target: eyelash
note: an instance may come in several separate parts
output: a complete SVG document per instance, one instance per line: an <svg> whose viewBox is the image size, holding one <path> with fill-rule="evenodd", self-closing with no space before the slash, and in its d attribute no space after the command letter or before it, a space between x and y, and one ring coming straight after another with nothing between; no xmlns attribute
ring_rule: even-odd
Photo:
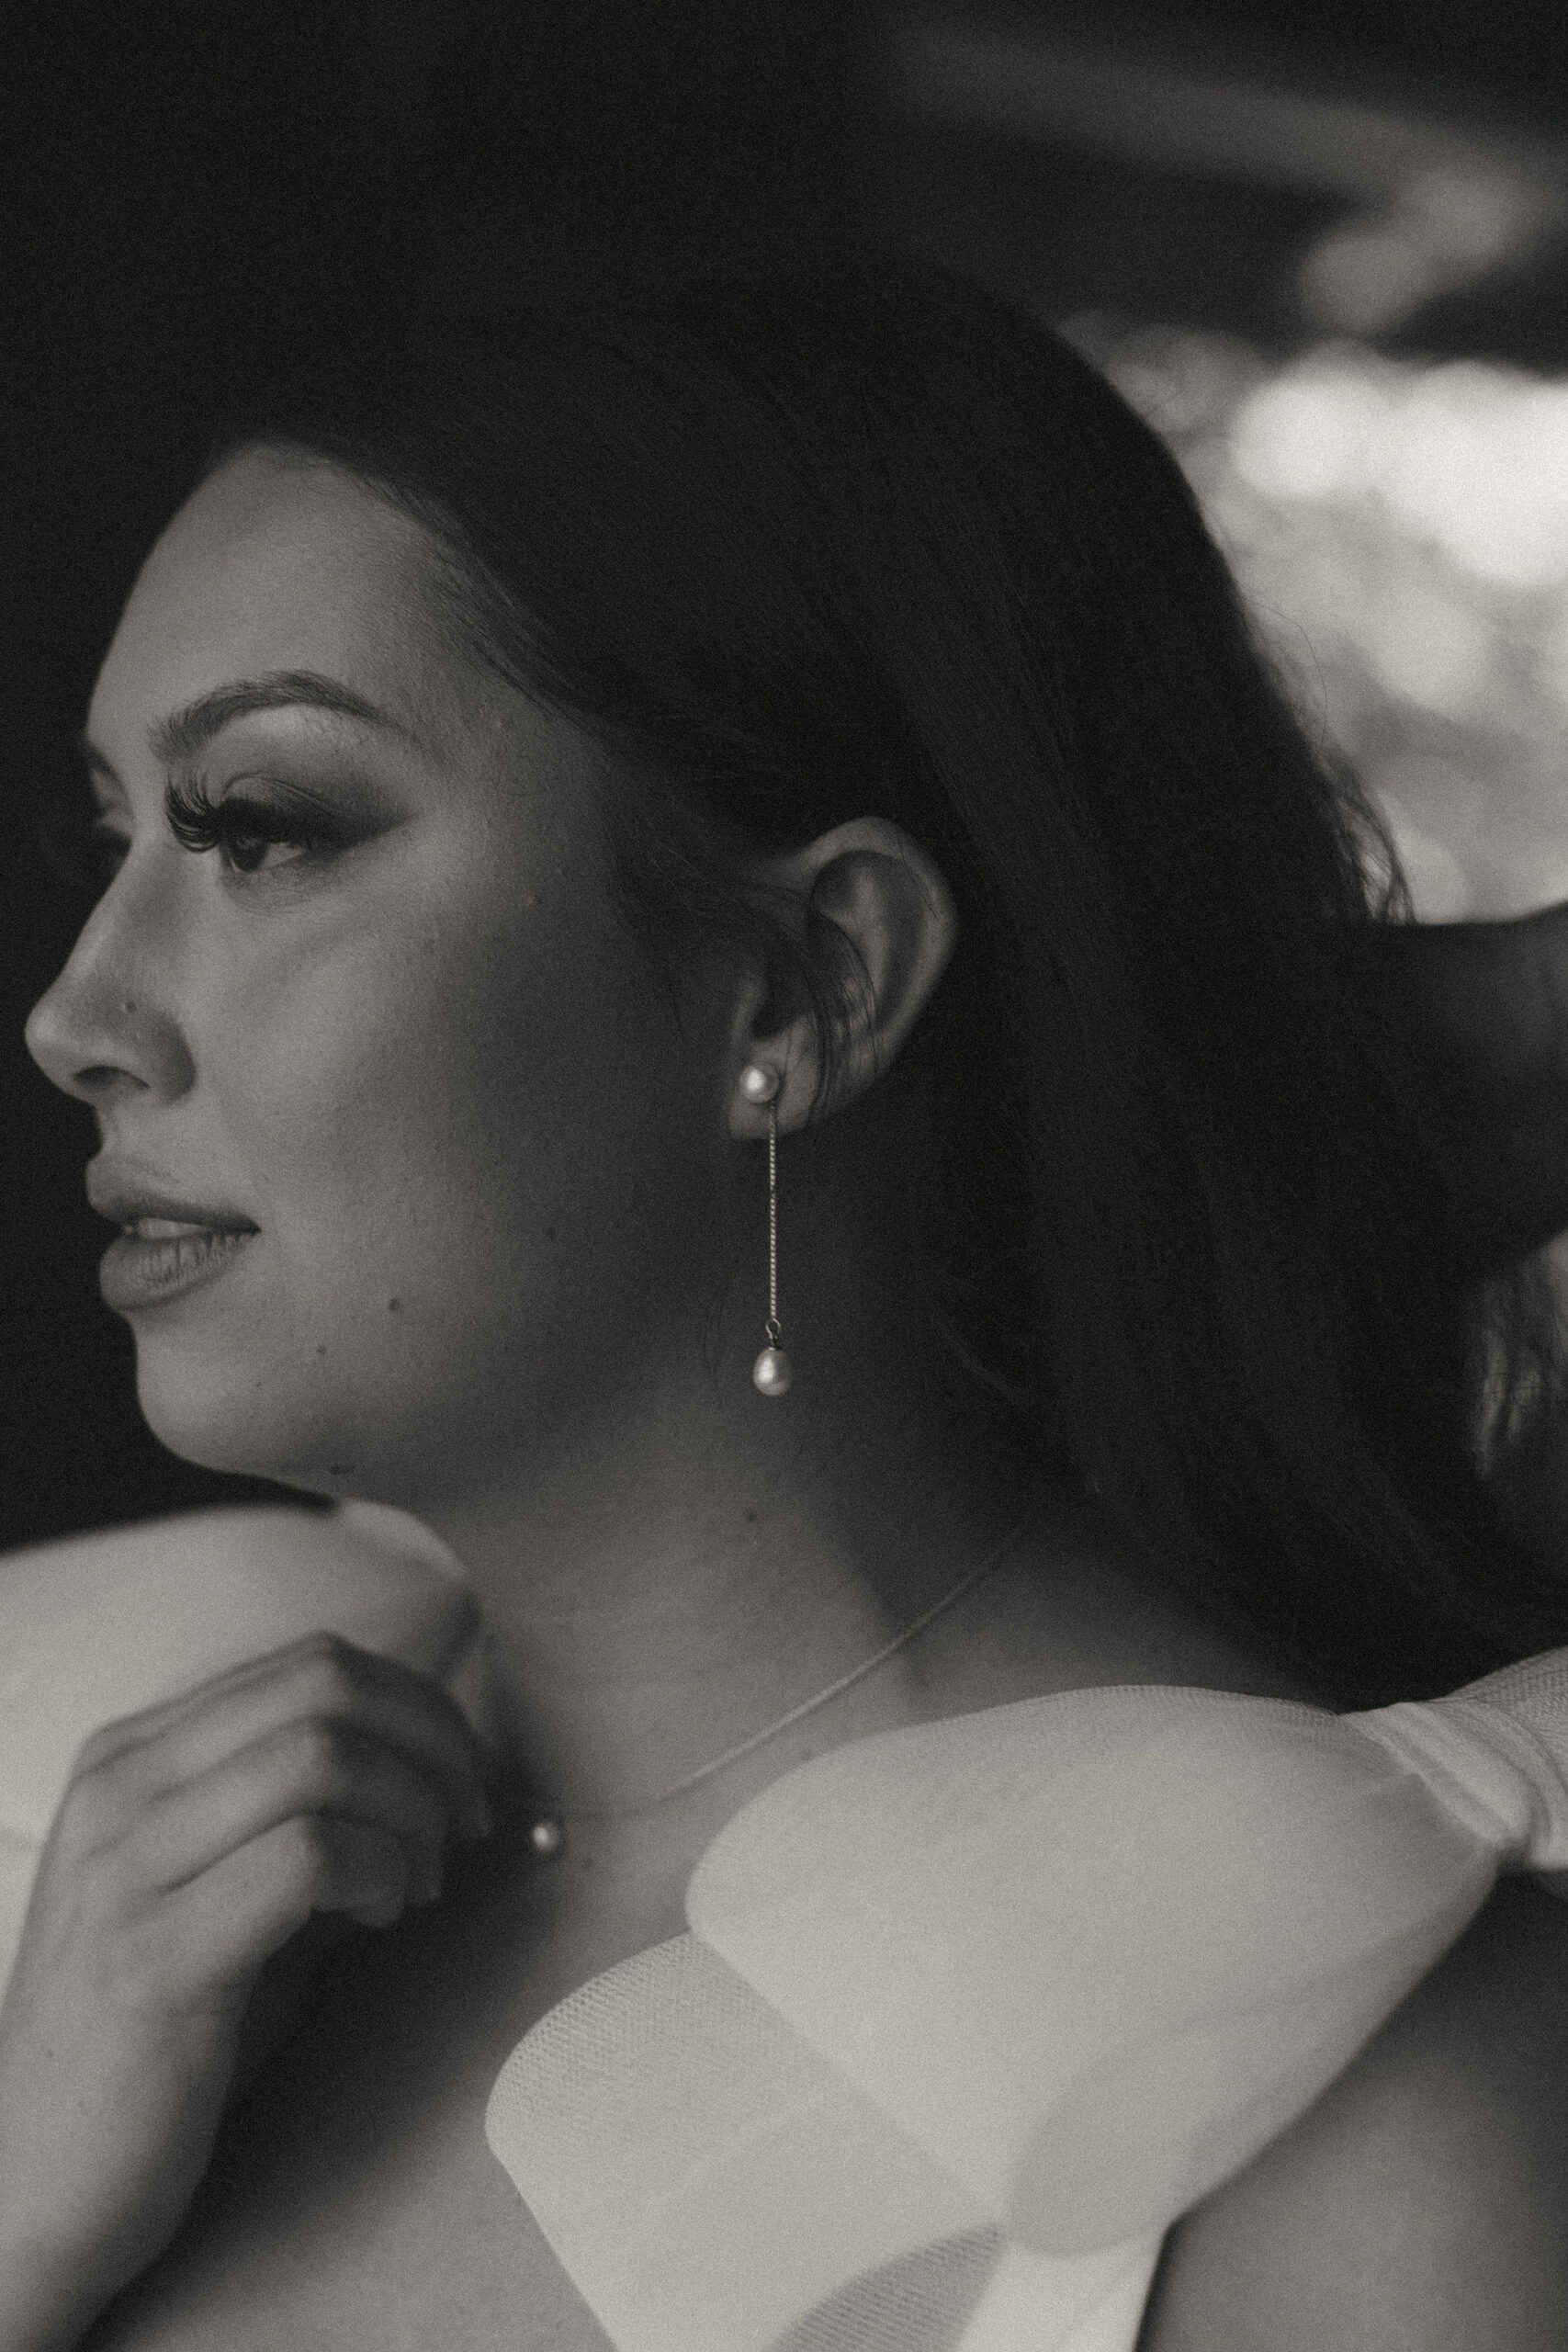
<svg viewBox="0 0 1568 2352"><path fill-rule="evenodd" d="M290 865L319 862L345 846L351 836L323 811L306 812L273 805L233 792L216 803L200 779L191 786L167 786L164 797L166 821L182 846L197 854L217 848L232 872L247 877L262 870L259 854L247 865L242 842L296 849L300 855L284 862ZM38 813L36 845L48 872L85 905L95 903L111 885L130 848L129 836L113 818L92 809L85 793L51 804Z"/></svg>
<svg viewBox="0 0 1568 2352"><path fill-rule="evenodd" d="M164 794L164 811L171 830L185 849L199 854L217 848L231 870L248 875L260 869L262 855L248 861L239 849L241 842L263 845L298 848L308 859L342 846L342 835L320 814L312 819L233 792L214 802L202 779L188 786L168 783Z"/></svg>

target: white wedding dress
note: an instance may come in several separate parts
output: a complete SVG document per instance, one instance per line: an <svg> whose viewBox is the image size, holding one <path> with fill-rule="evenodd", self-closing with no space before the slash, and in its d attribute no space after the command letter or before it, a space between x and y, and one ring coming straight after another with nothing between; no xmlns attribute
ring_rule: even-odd
<svg viewBox="0 0 1568 2352"><path fill-rule="evenodd" d="M1084 1690L876 1736L825 1756L773 1783L709 1847L688 1888L689 1931L583 1985L523 2038L492 2089L489 2142L618 2352L1133 2352L1164 2230L1299 2116L1460 1935L1504 1870L1528 1869L1568 1888L1568 1651L1525 1662L1444 1701L1340 1717L1313 1707L1175 1687ZM96 1724L321 1623L436 1673L483 1724L482 1647L471 1603L450 1555L400 1514L354 1505L328 1522L286 1512L220 1513L118 1532L0 1561L0 1969L8 1963L39 1847L79 1740Z"/></svg>

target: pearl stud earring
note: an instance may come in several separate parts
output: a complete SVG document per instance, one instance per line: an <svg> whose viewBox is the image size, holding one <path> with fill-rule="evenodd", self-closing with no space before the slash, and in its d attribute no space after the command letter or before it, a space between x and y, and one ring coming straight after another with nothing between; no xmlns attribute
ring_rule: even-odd
<svg viewBox="0 0 1568 2352"><path fill-rule="evenodd" d="M757 1064L749 1064L740 1074L739 1086L743 1097L755 1106L767 1105L769 1115L768 1146L768 1314L765 1324L766 1345L755 1361L751 1378L760 1393L770 1397L784 1396L793 1382L793 1366L780 1343L782 1335L778 1317L777 1266L777 1100L780 1089L780 1074Z"/></svg>

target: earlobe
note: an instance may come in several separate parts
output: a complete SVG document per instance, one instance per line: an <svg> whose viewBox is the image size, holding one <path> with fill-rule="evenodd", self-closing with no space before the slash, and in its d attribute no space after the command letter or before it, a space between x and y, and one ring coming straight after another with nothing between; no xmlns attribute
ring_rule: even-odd
<svg viewBox="0 0 1568 2352"><path fill-rule="evenodd" d="M787 1133L854 1100L891 1065L923 1012L953 951L957 926L952 894L940 869L916 841L889 820L867 817L833 829L802 850L770 864L758 877L799 903L801 954L816 962L819 980L837 1014L829 1088L820 1087L821 1048L813 1014L806 1007L784 1026L763 1035L756 1026L767 993L759 981L738 1009L735 1040L737 1080L732 1091L730 1132L740 1139L760 1139L767 1128L769 1102L774 1102L779 1132ZM748 1066L778 1075L779 1086L773 1098L748 1094L739 1073Z"/></svg>

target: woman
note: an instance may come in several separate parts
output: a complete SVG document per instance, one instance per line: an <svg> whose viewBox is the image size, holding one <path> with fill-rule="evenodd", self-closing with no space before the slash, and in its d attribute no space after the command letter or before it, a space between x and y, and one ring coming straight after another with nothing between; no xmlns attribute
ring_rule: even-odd
<svg viewBox="0 0 1568 2352"><path fill-rule="evenodd" d="M91 1199L118 1227L103 1287L136 1333L140 1401L156 1434L190 1460L412 1511L461 1556L488 1621L510 1737L495 1835L484 1757L444 1694L407 1670L307 1640L103 1736L85 1752L43 1863L0 2036L6 2343L118 2345L603 2343L593 2319L480 2142L482 2103L509 2049L567 1993L676 1933L692 1866L750 1798L845 1742L1064 1691L1155 1682L1354 1704L1435 1690L1565 1635L1564 1591L1508 1533L1471 1464L1470 1230L1436 1170L1441 1120L1364 980L1380 911L1367 813L1313 758L1269 679L1176 468L1103 383L1046 332L954 279L884 261L763 291L712 279L639 302L582 303L429 340L393 336L243 418L146 562L95 688L86 737L110 878L28 1035L44 1071L98 1114ZM1177 2232L1144 2325L1145 2346L1540 2345L1560 2326L1563 1918L1537 1893L1500 1899L1308 2114ZM335 1950L287 2043L220 2129L259 1973L315 1914L395 1931Z"/></svg>

